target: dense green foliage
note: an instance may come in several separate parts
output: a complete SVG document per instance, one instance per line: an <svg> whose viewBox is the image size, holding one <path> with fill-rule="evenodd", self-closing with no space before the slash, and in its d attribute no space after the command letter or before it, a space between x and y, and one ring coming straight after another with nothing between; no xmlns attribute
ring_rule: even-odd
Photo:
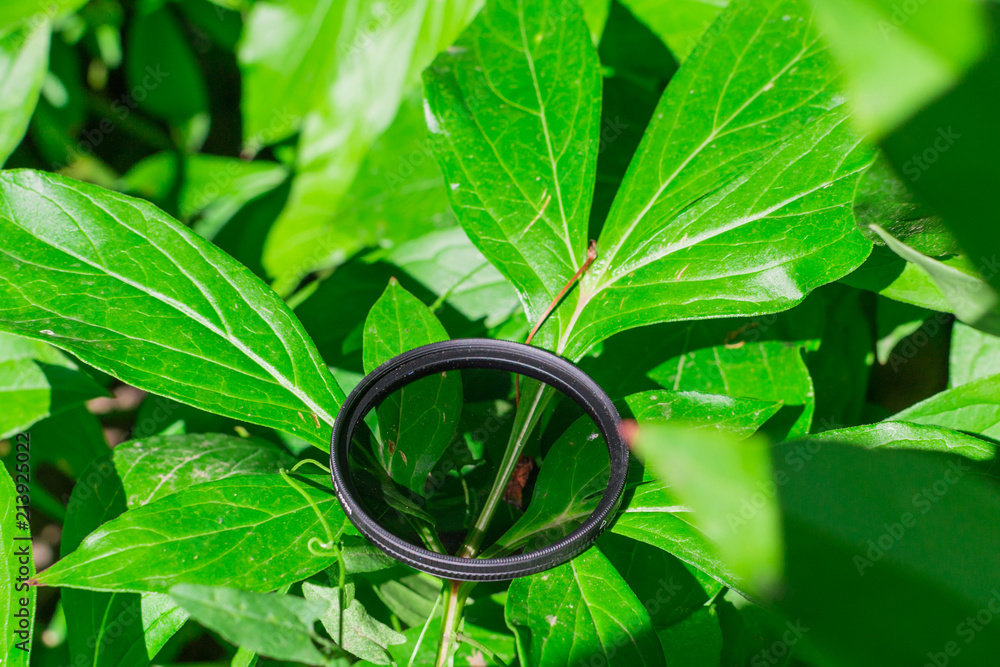
<svg viewBox="0 0 1000 667"><path fill-rule="evenodd" d="M9 0L0 7L0 476L0 665L269 664L783 666L987 665L1000 653L1000 533L991 522L1000 505L995 458L1000 429L1000 230L992 197L1000 139L1000 11L993 0L334 0ZM326 468L332 426L346 394L366 372L414 346L472 336L528 341L579 363L637 424L626 498L608 530L587 553L547 572L501 584L452 584L398 565L360 537L335 498ZM609 475L604 441L552 389L531 381L446 372L422 379L381 402L359 441L362 484L378 491L387 522L432 549L479 557L518 553L565 535L593 510Z"/></svg>

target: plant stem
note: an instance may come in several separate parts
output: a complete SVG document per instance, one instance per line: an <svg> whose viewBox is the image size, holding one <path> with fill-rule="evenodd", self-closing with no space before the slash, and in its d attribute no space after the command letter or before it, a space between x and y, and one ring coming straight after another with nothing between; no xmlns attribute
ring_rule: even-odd
<svg viewBox="0 0 1000 667"><path fill-rule="evenodd" d="M497 508L530 434L537 423L544 408L553 395L553 389L543 383L532 381L531 385L526 387L525 396L516 414L514 426L508 444L492 487L479 516L456 554L461 557L470 558L476 556L486 531Z"/></svg>
<svg viewBox="0 0 1000 667"><path fill-rule="evenodd" d="M442 615L440 639L435 665L439 667L450 667L454 651L457 649L458 643L457 633L461 622L462 613L470 588L463 589L462 581L448 581L449 586L445 593L446 597L444 609Z"/></svg>

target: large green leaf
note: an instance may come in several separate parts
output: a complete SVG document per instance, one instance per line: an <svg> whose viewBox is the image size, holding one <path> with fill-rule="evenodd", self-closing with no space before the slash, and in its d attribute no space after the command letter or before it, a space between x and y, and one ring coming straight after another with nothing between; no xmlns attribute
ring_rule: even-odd
<svg viewBox="0 0 1000 667"><path fill-rule="evenodd" d="M0 598L0 632L0 661L5 665L26 667L29 663L34 624L36 590L27 584L34 573L34 565L31 536L27 521L27 485L22 484L23 473L16 486L5 468L0 465L0 498L3 504L0 510L0 537L3 547L0 557L0 584L4 593ZM25 439L17 438L14 443L21 443L19 450L24 451ZM24 473L29 467L24 464Z"/></svg>
<svg viewBox="0 0 1000 667"><path fill-rule="evenodd" d="M892 421L905 421L943 427L990 437L995 440L1000 440L1000 375L993 375L968 382L935 395L891 417Z"/></svg>
<svg viewBox="0 0 1000 667"><path fill-rule="evenodd" d="M330 426L343 395L300 325L284 303L244 267L149 204L57 176L27 171L0 174L0 328L67 349L84 361L134 385L219 414L292 432L320 447L328 447Z"/></svg>
<svg viewBox="0 0 1000 667"><path fill-rule="evenodd" d="M328 588L307 582L303 582L303 594L306 599L326 603L329 609L319 618L325 629L338 645L353 655L374 664L390 664L392 660L387 649L393 645L405 643L406 637L373 618L359 601L354 598L355 587L353 583L346 584L343 589Z"/></svg>
<svg viewBox="0 0 1000 667"><path fill-rule="evenodd" d="M974 0L924 0L912 3L900 3L893 0L812 0L822 27L834 53L845 66L846 84L857 120L865 130L883 136L923 106L954 85L965 71L981 56L987 41L983 4Z"/></svg>
<svg viewBox="0 0 1000 667"><path fill-rule="evenodd" d="M378 200L367 201L371 195L392 186L392 178L405 181L404 195L412 190L441 189L432 164L422 165L420 179L398 178L416 165L428 162L419 115L403 121L401 136L385 137L387 153L365 167L379 177L362 183L356 201L342 200L361 170L363 160L375 140L390 127L408 90L414 89L420 72L440 50L446 49L479 8L480 0L426 0L390 6L380 2L328 3L300 12L302 3L257 5L261 14L278 14L277 31L273 19L262 26L264 33L255 32L262 40L282 42L281 52L289 50L297 56L308 55L315 40L325 52L319 56L329 69L308 78L310 107L303 121L295 178L289 200L267 240L263 262L270 275L278 277L280 286L291 286L301 275L350 253L371 237L392 236L392 228L411 221L404 201L390 221L378 214L368 215L364 229L352 229L340 220L341 204L349 217L357 204L378 206ZM274 97L274 88L263 91L279 107L286 98ZM284 29L308 21L305 33ZM440 200L440 191L427 194L432 201ZM424 222L418 213L415 222Z"/></svg>
<svg viewBox="0 0 1000 667"><path fill-rule="evenodd" d="M453 208L472 240L518 290L531 320L539 317L586 260L588 222L596 167L601 91L597 54L580 11L573 0L557 0L551 4L495 0L487 7L451 50L440 56L424 74L429 126L433 146L445 176Z"/></svg>
<svg viewBox="0 0 1000 667"><path fill-rule="evenodd" d="M419 494L423 494L428 475L451 441L462 409L462 382L457 372L437 374L414 382L388 396L376 409L380 430L380 461L393 479ZM419 346L448 339L447 332L424 304L391 280L383 295L371 310L365 324L364 357L365 371L369 372L396 356Z"/></svg>
<svg viewBox="0 0 1000 667"><path fill-rule="evenodd" d="M180 584L171 588L169 595L200 623L218 632L222 637L236 645L269 657L315 665L334 665L346 667L350 662L340 655L335 658L329 654L336 648L314 630L315 623L330 608L327 603L286 595L254 593L222 587L186 584Z"/></svg>
<svg viewBox="0 0 1000 667"><path fill-rule="evenodd" d="M507 623L516 633L523 664L543 666L561 666L599 659L602 664L665 665L664 657L649 616L643 604L597 547L592 548L568 563L542 573L515 580L510 586L506 606Z"/></svg>
<svg viewBox="0 0 1000 667"><path fill-rule="evenodd" d="M614 203L598 243L599 259L582 281L571 330L564 331L559 348L574 358L615 331L652 322L777 311L794 305L812 289L843 276L863 261L871 247L856 230L850 206L858 177L872 159L850 128L836 88L837 71L822 47L808 11L800 1L737 2L718 19L724 25L694 52L670 83Z"/></svg>
<svg viewBox="0 0 1000 667"><path fill-rule="evenodd" d="M1000 493L995 481L976 474L972 463L961 457L926 451L868 450L832 438L821 442L798 441L774 449L775 476L788 481L779 487L785 539L785 588L776 605L790 622L809 629L801 636L827 664L865 667L892 664L947 664L952 667L988 664L1000 649L1000 628L971 619L998 608L995 574L1000 564L1000 534L983 518L1000 511ZM924 427L926 433L947 447L954 432Z"/></svg>
<svg viewBox="0 0 1000 667"><path fill-rule="evenodd" d="M213 434L156 437L125 442L117 447L108 456L92 465L74 488L61 540L61 551L64 556L73 552L87 535L131 508L142 506L192 485L240 474L272 474L281 466L291 463L290 457L269 443ZM187 614L162 593L105 592L66 588L61 594L66 607L69 647L74 660L87 660L96 666L147 663L187 619Z"/></svg>
<svg viewBox="0 0 1000 667"><path fill-rule="evenodd" d="M957 387L972 381L1000 373L1000 337L985 333L956 321L953 327L949 360L949 386Z"/></svg>
<svg viewBox="0 0 1000 667"><path fill-rule="evenodd" d="M719 14L728 5L728 0L624 0L623 4L637 17L659 36L679 61L685 60L702 40L706 39L705 33Z"/></svg>
<svg viewBox="0 0 1000 667"><path fill-rule="evenodd" d="M48 62L51 25L46 21L37 25L16 29L0 38L0 167L21 142L38 100L44 78L48 69ZM0 9L0 35L4 32L2 24L4 10Z"/></svg>
<svg viewBox="0 0 1000 667"><path fill-rule="evenodd" d="M309 552L310 540L329 541L318 514L323 516L336 540L348 523L330 487L329 477L294 477L298 490L277 474L264 475L240 475L195 486L126 512L89 535L76 551L35 577L40 584L97 590L143 592L168 592L171 586L182 583L226 585L256 591L273 590L324 569L336 560L332 553Z"/></svg>
<svg viewBox="0 0 1000 667"><path fill-rule="evenodd" d="M26 428L41 419L61 412L94 397L106 395L107 391L84 372L77 369L76 365L63 353L42 342L0 333L0 401L6 406L0 417L0 437L7 437Z"/></svg>

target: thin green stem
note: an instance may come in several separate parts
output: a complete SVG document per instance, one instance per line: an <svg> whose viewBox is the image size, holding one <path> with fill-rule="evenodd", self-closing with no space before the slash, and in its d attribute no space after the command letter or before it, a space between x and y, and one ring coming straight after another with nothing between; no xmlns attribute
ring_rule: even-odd
<svg viewBox="0 0 1000 667"><path fill-rule="evenodd" d="M481 512L458 552L459 557L473 557L477 555L483 538L506 489L509 480L515 469L521 454L546 405L553 395L553 389L543 383L533 382L525 393L531 395L525 397L518 409L512 433L492 487Z"/></svg>
<svg viewBox="0 0 1000 667"><path fill-rule="evenodd" d="M443 596L438 596L431 611L424 624L415 644L414 649L408 662L406 667L412 667L414 661L426 634L428 628L435 615L435 614Z"/></svg>
<svg viewBox="0 0 1000 667"><path fill-rule="evenodd" d="M451 667L453 663L453 657L458 645L458 630L461 624L462 614L468 595L469 588L464 587L460 581L447 581L448 586L445 592L445 606L442 616L440 638L437 655L435 663L436 667Z"/></svg>

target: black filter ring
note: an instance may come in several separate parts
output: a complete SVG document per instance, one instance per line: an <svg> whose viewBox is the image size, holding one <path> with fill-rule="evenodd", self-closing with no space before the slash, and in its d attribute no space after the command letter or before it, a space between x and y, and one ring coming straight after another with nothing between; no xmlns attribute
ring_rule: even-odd
<svg viewBox="0 0 1000 667"><path fill-rule="evenodd" d="M588 549L606 527L618 507L627 477L629 451L619 431L620 417L611 400L598 384L573 364L550 352L524 344L490 339L460 339L426 345L404 353L381 365L361 380L344 401L334 425L331 443L331 473L336 494L349 519L359 532L392 557L418 570L446 579L469 581L489 581L508 580L540 572L563 564ZM463 558L433 552L408 543L386 530L370 515L359 501L347 467L354 431L370 410L396 390L418 379L440 372L474 368L508 371L539 380L565 393L581 406L593 420L607 443L610 460L610 480L599 505L586 521L565 538L530 553L489 559Z"/></svg>

